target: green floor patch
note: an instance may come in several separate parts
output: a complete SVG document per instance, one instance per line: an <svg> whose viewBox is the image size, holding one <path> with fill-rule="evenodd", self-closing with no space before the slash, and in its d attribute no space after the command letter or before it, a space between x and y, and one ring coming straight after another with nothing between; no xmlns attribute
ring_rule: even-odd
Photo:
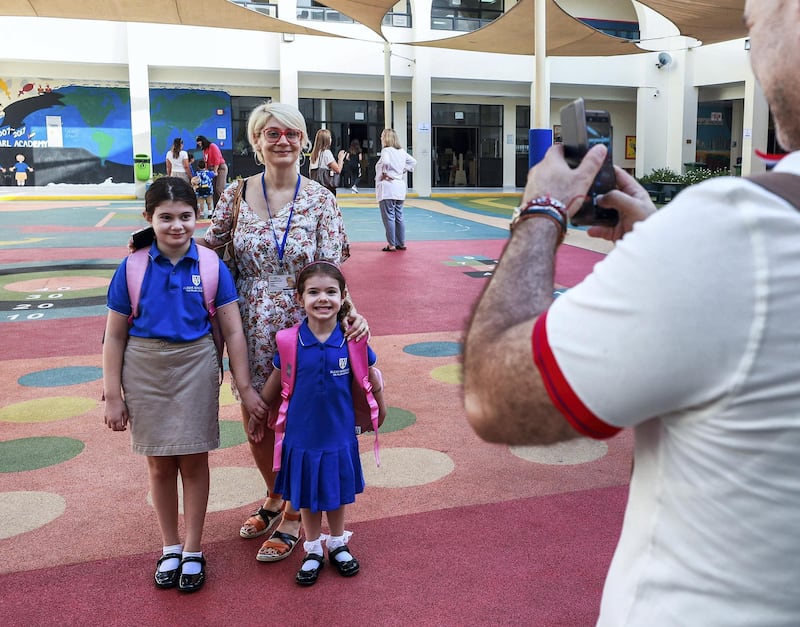
<svg viewBox="0 0 800 627"><path fill-rule="evenodd" d="M0 442L0 472L4 473L29 471L56 465L72 459L82 452L85 446L83 442L77 439L61 437L32 437Z"/></svg>

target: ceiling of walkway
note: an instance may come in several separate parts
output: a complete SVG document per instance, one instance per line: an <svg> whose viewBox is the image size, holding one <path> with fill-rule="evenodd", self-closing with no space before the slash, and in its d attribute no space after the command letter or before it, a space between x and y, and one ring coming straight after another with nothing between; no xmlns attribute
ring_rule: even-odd
<svg viewBox="0 0 800 627"><path fill-rule="evenodd" d="M0 15L13 16L67 18L188 25L325 36L338 36L324 31L270 17L224 0L3 0L0 4ZM742 21L744 0L638 0L671 21L682 35L693 37L706 44L744 37L746 33ZM517 4L492 23L476 31L433 41L415 42L411 44L429 47L528 55L534 54L535 37L534 0L520 0ZM548 56L599 56L628 54L642 52L634 43L603 34L571 16L554 0L546 0L547 41L546 46ZM328 0L323 4L354 19L383 38L382 18L395 4L397 0Z"/></svg>

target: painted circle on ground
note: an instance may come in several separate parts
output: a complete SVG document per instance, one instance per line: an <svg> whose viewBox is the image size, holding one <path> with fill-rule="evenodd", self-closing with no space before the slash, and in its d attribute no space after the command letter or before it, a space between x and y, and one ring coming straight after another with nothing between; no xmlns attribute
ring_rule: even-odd
<svg viewBox="0 0 800 627"><path fill-rule="evenodd" d="M85 446L83 442L74 438L44 436L23 438L0 442L0 473L19 472L41 469L62 463L75 457L82 452Z"/></svg>
<svg viewBox="0 0 800 627"><path fill-rule="evenodd" d="M221 406L225 406L234 404L238 404L238 402L233 395L231 388L227 383L223 383L220 387L220 391L219 400Z"/></svg>
<svg viewBox="0 0 800 627"><path fill-rule="evenodd" d="M380 453L381 467L376 467L374 455L372 450L360 454L363 471L366 484L371 487L394 488L410 487L428 484L438 480L452 473L455 467L454 463L449 456L441 452L429 449L396 447L381 449Z"/></svg>
<svg viewBox="0 0 800 627"><path fill-rule="evenodd" d="M247 443L247 438L241 421L231 420L219 420L220 436L220 448L229 448Z"/></svg>
<svg viewBox="0 0 800 627"><path fill-rule="evenodd" d="M549 445L525 446L518 446L510 447L511 453L524 460L536 463L550 465L576 465L590 462L604 457L608 451L608 445L603 441L594 440L589 438L577 438L572 440Z"/></svg>
<svg viewBox="0 0 800 627"><path fill-rule="evenodd" d="M50 397L30 400L6 406L0 409L0 422L33 423L53 422L67 419L80 415L97 407L98 401L84 397Z"/></svg>
<svg viewBox="0 0 800 627"><path fill-rule="evenodd" d="M254 464L253 468L231 467L218 467L210 469L210 487L207 511L212 512L223 511L238 508L263 498L266 492L264 481ZM178 484L179 504L179 511L183 514L183 489L180 480ZM152 507L152 496L148 491L147 500L148 504Z"/></svg>
<svg viewBox="0 0 800 627"><path fill-rule="evenodd" d="M459 385L462 383L462 369L461 364L450 364L434 368L431 372L431 377L434 379L445 383Z"/></svg>
<svg viewBox="0 0 800 627"><path fill-rule="evenodd" d="M23 386L30 387L57 387L73 385L85 383L102 379L102 368L98 367L82 366L69 366L38 371L27 374L18 379L18 383Z"/></svg>
<svg viewBox="0 0 800 627"><path fill-rule="evenodd" d="M403 348L403 352L416 356L427 357L444 357L460 355L462 348L461 343L455 342L439 341L441 342L422 342L409 345Z"/></svg>
<svg viewBox="0 0 800 627"><path fill-rule="evenodd" d="M65 275L57 278L53 277L44 277L9 283L5 285L5 290L16 292L36 292L59 291L67 287L71 290L84 290L96 288L107 288L110 282L110 278L91 276L87 276Z"/></svg>
<svg viewBox="0 0 800 627"><path fill-rule="evenodd" d="M416 415L411 412L395 407L388 407L386 417L383 424L379 429L379 434L397 431L407 428L416 422ZM370 433L365 434L371 437Z"/></svg>
<svg viewBox="0 0 800 627"><path fill-rule="evenodd" d="M43 492L21 491L0 493L0 539L5 539L40 528L61 516L66 508L66 500L58 494Z"/></svg>

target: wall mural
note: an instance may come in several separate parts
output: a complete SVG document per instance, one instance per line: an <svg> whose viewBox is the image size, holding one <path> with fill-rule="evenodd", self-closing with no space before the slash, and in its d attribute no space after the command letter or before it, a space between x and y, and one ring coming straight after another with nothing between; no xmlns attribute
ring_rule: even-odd
<svg viewBox="0 0 800 627"><path fill-rule="evenodd" d="M0 170L0 184L15 185L13 166L20 154L33 171L28 174L27 185L132 183L134 179L129 89L121 87L93 87L57 84L51 81L9 79L0 77L0 166L6 170L4 175ZM164 172L165 155L175 136L183 137L187 151L195 150L195 136L201 134L218 143L229 160L231 130L230 97L226 92L173 89L153 89L150 93L152 159L154 170Z"/></svg>

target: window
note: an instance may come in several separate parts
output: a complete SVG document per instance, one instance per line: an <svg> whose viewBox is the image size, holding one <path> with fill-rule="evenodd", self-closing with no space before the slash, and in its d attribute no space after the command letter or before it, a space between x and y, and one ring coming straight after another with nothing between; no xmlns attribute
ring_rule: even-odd
<svg viewBox="0 0 800 627"><path fill-rule="evenodd" d="M277 18L278 16L278 4L270 2L266 0L228 0L245 8L259 12L270 17Z"/></svg>
<svg viewBox="0 0 800 627"><path fill-rule="evenodd" d="M590 18L577 18L581 21L589 26L598 30L608 35L620 38L637 41L640 39L639 26L637 22L598 19Z"/></svg>
<svg viewBox="0 0 800 627"><path fill-rule="evenodd" d="M431 28L439 30L449 30L465 32L473 31L490 23L504 14L504 0L433 0L431 12Z"/></svg>
<svg viewBox="0 0 800 627"><path fill-rule="evenodd" d="M396 2L388 13L384 17L382 23L385 26L401 27L410 28L412 25L411 9L409 0L403 0L399 2Z"/></svg>
<svg viewBox="0 0 800 627"><path fill-rule="evenodd" d="M297 0L297 18L303 20L332 22L345 23L354 23L354 20L348 16L331 9L320 3L313 0Z"/></svg>

